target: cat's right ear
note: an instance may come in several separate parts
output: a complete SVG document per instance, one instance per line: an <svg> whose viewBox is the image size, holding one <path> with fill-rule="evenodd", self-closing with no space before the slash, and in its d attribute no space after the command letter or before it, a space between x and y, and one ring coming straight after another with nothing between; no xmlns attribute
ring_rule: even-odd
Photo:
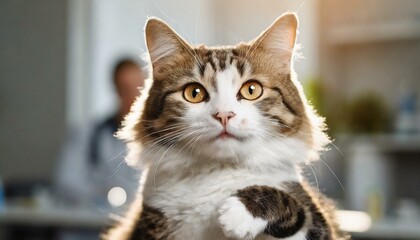
<svg viewBox="0 0 420 240"><path fill-rule="evenodd" d="M298 24L298 19L296 14L292 13L286 13L276 19L272 25L268 28L256 39L251 42L253 48L260 48L272 53L277 56L280 61L284 63L290 63L295 45L296 41L297 32Z"/></svg>
<svg viewBox="0 0 420 240"><path fill-rule="evenodd" d="M181 37L170 27L166 23L161 20L157 18L150 18L147 22L145 28L145 35L146 43L153 67L155 67L157 63L169 57L174 55L179 54L185 51L192 51L192 49L188 43Z"/></svg>

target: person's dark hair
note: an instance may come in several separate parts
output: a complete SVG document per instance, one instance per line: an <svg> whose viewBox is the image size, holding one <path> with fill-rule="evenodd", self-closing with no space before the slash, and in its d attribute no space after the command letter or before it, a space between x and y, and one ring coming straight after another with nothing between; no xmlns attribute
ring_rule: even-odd
<svg viewBox="0 0 420 240"><path fill-rule="evenodd" d="M114 85L117 86L117 76L122 69L129 67L136 67L141 69L142 67L140 63L130 58L123 58L119 60L118 60L114 66L113 74L112 77Z"/></svg>

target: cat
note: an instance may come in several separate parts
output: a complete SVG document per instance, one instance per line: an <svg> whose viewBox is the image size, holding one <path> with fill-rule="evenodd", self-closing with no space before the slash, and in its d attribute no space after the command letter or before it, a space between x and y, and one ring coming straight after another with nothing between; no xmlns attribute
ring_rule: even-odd
<svg viewBox="0 0 420 240"><path fill-rule="evenodd" d="M323 121L308 104L293 68L293 60L298 24L297 16L293 13L285 13L253 41L232 46L221 47L191 46L164 22L156 18L150 18L145 25L145 38L152 66L152 75L117 135L128 142L128 162L145 169L138 198L133 204L124 220L107 233L106 239L171 240L189 239L206 240L241 239L348 239L347 235L339 231L333 215L334 208L325 197L313 190L300 175L298 166L317 159L321 150L330 142L325 132Z"/></svg>

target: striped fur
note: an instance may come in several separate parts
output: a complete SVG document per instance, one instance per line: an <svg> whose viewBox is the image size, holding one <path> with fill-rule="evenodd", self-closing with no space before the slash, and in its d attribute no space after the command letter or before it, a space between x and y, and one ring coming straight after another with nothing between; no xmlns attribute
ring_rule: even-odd
<svg viewBox="0 0 420 240"><path fill-rule="evenodd" d="M301 182L297 167L300 163L316 160L319 152L329 140L323 131L323 120L317 116L307 102L293 70L293 56L298 22L295 15L288 13L279 18L255 40L233 46L219 47L191 46L162 21L152 18L146 25L146 40L152 65L152 76L127 118L118 136L128 142L129 152L127 159L131 164L149 170L142 188L143 213L137 205L136 217L131 219L131 231L113 238L111 233L109 239L198 239L202 240L219 239L345 239L339 234L328 205L323 205L307 186ZM192 83L201 85L206 92L203 102L193 103L186 100L183 94L185 87ZM261 97L249 101L240 94L241 85L251 80L263 86ZM231 112L230 118L221 124L216 116L221 112ZM114 234L128 228L122 223L110 232Z"/></svg>

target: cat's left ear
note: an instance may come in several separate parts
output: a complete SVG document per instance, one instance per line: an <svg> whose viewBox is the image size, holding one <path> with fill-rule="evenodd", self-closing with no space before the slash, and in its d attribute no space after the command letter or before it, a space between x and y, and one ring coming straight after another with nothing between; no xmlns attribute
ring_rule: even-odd
<svg viewBox="0 0 420 240"><path fill-rule="evenodd" d="M275 20L273 24L269 27L254 40L251 43L253 48L261 48L266 50L278 56L282 61L286 61L290 62L293 54L293 50L295 46L298 24L298 19L296 14L292 13L286 13Z"/></svg>
<svg viewBox="0 0 420 240"><path fill-rule="evenodd" d="M145 28L145 37L146 43L149 53L153 67L160 61L164 61L184 51L188 51L191 52L192 50L189 44L181 37L170 27L166 23L161 20L157 18L150 18L147 22Z"/></svg>

